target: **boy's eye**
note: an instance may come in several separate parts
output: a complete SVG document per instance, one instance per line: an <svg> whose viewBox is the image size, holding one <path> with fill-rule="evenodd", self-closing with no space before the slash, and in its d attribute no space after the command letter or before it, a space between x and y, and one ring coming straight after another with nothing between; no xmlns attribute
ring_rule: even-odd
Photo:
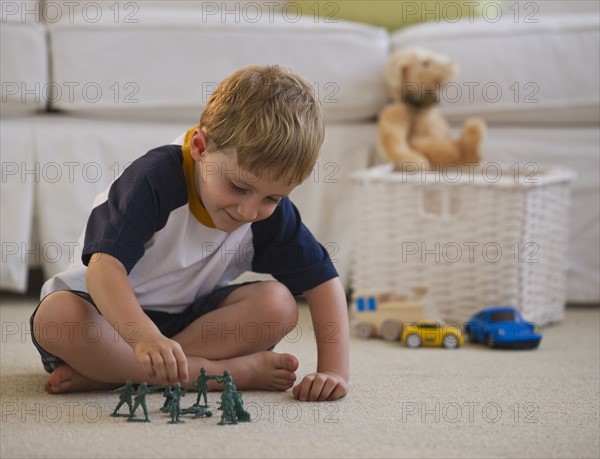
<svg viewBox="0 0 600 459"><path fill-rule="evenodd" d="M249 193L249 190L238 185L234 182L229 182L229 185L232 190L237 193L241 194L245 194ZM279 204L283 198L274 196L270 196L265 198L267 200L275 204Z"/></svg>
<svg viewBox="0 0 600 459"><path fill-rule="evenodd" d="M233 182L230 182L230 186L235 192L243 194L247 192L247 190L239 186Z"/></svg>

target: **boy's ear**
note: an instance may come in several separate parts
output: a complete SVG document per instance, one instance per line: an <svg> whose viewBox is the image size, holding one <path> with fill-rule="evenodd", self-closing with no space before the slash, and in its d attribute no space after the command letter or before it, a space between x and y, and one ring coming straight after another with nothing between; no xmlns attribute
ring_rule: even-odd
<svg viewBox="0 0 600 459"><path fill-rule="evenodd" d="M206 135L202 129L196 128L193 132L190 141L190 147L191 155L195 161L200 161L206 152L207 144L208 140Z"/></svg>

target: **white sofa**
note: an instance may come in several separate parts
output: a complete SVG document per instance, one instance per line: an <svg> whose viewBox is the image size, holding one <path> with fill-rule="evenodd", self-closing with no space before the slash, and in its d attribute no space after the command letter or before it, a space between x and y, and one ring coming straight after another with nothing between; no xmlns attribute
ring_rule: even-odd
<svg viewBox="0 0 600 459"><path fill-rule="evenodd" d="M2 116L1 123L2 189L1 200L2 264L1 289L23 292L27 287L27 272L32 265L41 266L47 277L63 269L69 262L94 196L106 187L130 161L153 147L170 142L197 122L204 102L216 84L235 69L248 63L277 63L294 69L313 83L327 114L326 140L313 176L292 195L306 222L331 253L346 286L351 268L353 207L349 189L349 174L376 163L376 115L386 102L382 71L390 50L407 45L418 45L449 54L463 70L454 87L465 91L461 97L449 93L443 102L444 111L455 125L473 113L487 118L490 128L485 147L486 160L571 166L580 174L574 185L567 299L572 302L596 302L600 301L599 220L599 161L598 14L546 15L540 10L535 23L487 17L456 22L444 21L410 26L395 32L364 24L297 15L299 6L281 2L2 2Z"/></svg>

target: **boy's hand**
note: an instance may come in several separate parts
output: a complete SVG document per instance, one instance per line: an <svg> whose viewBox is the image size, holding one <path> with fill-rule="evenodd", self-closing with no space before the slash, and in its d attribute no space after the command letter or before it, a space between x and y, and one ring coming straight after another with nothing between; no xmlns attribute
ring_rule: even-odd
<svg viewBox="0 0 600 459"><path fill-rule="evenodd" d="M345 396L348 391L347 381L337 374L329 372L317 372L305 376L300 383L293 388L293 394L295 398L301 401L335 401Z"/></svg>
<svg viewBox="0 0 600 459"><path fill-rule="evenodd" d="M187 359L179 343L164 336L159 334L140 338L134 349L137 358L146 373L149 377L158 378L160 384L172 385L179 381L182 385L188 383L188 374Z"/></svg>

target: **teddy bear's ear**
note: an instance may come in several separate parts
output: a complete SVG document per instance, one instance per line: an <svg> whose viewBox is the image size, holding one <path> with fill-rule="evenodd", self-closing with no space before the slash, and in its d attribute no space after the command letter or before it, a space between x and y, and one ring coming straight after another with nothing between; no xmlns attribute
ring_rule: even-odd
<svg viewBox="0 0 600 459"><path fill-rule="evenodd" d="M406 80L408 67L410 66L416 57L414 50L407 48L398 50L391 54L387 62L385 69L385 80L391 94L396 94L401 87L403 82Z"/></svg>

